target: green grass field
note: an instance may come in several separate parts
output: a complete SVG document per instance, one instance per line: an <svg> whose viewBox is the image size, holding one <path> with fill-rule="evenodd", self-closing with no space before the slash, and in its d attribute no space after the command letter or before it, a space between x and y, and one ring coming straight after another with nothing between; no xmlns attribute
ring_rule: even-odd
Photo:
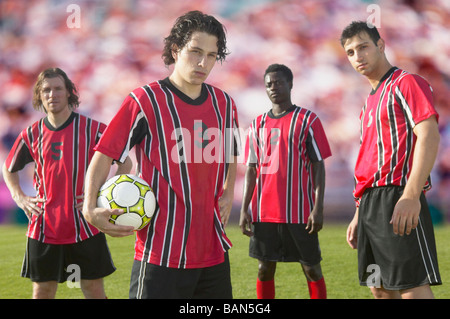
<svg viewBox="0 0 450 319"><path fill-rule="evenodd" d="M346 225L334 224L328 224L320 233L320 241L323 259L322 266L330 299L368 299L372 298L368 288L358 286L356 252L349 248L345 239ZM0 230L0 299L28 299L31 295L31 282L27 279L21 278L20 273L25 247L25 228L21 226L15 226L1 225ZM233 243L233 247L230 251L233 291L234 297L238 299L256 299L255 286L257 270L257 262L248 256L248 238L242 235L236 225L229 225L226 231ZM107 237L111 252L117 268L116 272L105 279L105 285L108 297L112 299L127 299L130 274L133 256L134 237L118 238ZM276 280L276 298L281 299L309 299L305 278L298 263L279 263L277 267ZM443 285L432 288L437 299L450 299L450 291L447 287L448 280L450 275L450 248L448 244L450 240L450 226L437 226L435 230L439 262ZM61 299L84 298L79 288L68 288L66 284L59 284L57 298Z"/></svg>

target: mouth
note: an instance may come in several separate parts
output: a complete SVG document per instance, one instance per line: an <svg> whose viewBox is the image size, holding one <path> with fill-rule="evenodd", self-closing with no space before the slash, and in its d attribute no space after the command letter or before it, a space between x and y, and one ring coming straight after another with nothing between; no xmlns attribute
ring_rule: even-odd
<svg viewBox="0 0 450 319"><path fill-rule="evenodd" d="M366 69L367 63L361 63L363 64L359 64L357 67L358 70L362 70Z"/></svg>
<svg viewBox="0 0 450 319"><path fill-rule="evenodd" d="M206 73L204 72L199 71L195 71L194 74L199 77L205 77L206 75Z"/></svg>

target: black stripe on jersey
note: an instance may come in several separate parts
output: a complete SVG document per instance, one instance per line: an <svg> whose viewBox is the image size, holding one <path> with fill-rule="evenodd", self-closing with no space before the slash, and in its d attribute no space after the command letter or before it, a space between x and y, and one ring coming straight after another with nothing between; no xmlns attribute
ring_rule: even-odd
<svg viewBox="0 0 450 319"><path fill-rule="evenodd" d="M378 158L378 167L377 171L375 175L373 187L376 187L379 180L381 176L381 169L384 163L384 152L383 137L383 133L381 127L381 119L380 121L381 113L381 107L383 103L385 95L387 91L387 88L391 81L391 80L387 80L384 84L382 92L381 92L379 100L376 111L375 119L377 135ZM390 77L392 79L392 73Z"/></svg>
<svg viewBox="0 0 450 319"><path fill-rule="evenodd" d="M225 165L223 174L222 179L224 184L227 177L231 160L232 154L231 154L233 142L234 141L232 128L233 126L233 111L232 102L230 96L224 92L223 93L226 100L225 128L223 131L223 118L220 113L218 106L217 98L213 89L211 86L207 85L207 87L211 95L214 109L216 114L218 124L220 132L222 132L223 136L223 142L225 147L223 156L225 161ZM214 215L214 223L217 234L224 250L226 250L230 248L229 244L223 239L222 233L224 232L223 225L220 219L220 212ZM215 194L217 197L217 190L222 188L218 186L219 176L216 176L216 190ZM220 162L223 159L219 159Z"/></svg>
<svg viewBox="0 0 450 319"><path fill-rule="evenodd" d="M84 161L85 159L84 168L84 173L86 173L89 163L89 154L90 146L92 142L92 139L96 137L98 134L101 124L99 123L98 122L97 127L96 136L92 136L91 134L92 124L92 119L88 118L84 118L86 119L86 127L85 132L86 130L85 139L85 156ZM92 238L93 234L87 222L84 218L84 216L80 210L77 210L74 206L74 211L75 211L85 230L89 239L91 236ZM76 203L76 188L74 191L75 205ZM84 191L84 185L83 186L83 193ZM83 183L84 184L84 181L82 181ZM85 176L85 174L82 175Z"/></svg>
<svg viewBox="0 0 450 319"><path fill-rule="evenodd" d="M162 120L160 111L160 107L157 102L154 93L148 85L143 87L149 99L155 115L155 121L158 137L159 142L160 140L160 150L161 172L160 172L164 179L170 183L170 173L168 159L167 145L165 141L165 137L164 130L162 126L163 121ZM168 195L168 204L167 225L173 227L174 220L175 204L175 195L169 184ZM167 250L170 245L170 236L166 236L164 246L163 253L163 257L167 257L168 252ZM148 255L151 247L151 241L148 241L146 246L144 250L144 254ZM157 217L153 219L156 221ZM167 258L162 260L168 260ZM150 226L149 229L150 232Z"/></svg>
<svg viewBox="0 0 450 319"><path fill-rule="evenodd" d="M310 185L309 188L306 192L303 189L303 185L302 183L304 178L302 174L303 174L303 165L302 156L299 156L298 159L299 160L298 167L299 176L298 181L298 214L298 220L300 224L304 219L304 199L303 194L307 194L309 203L312 208L311 187ZM310 124L308 125L310 118L313 113L309 110L306 110L302 122L302 127L299 135L298 146L297 152L302 153L308 151L302 147L303 143L301 142L305 139L308 139L308 136ZM303 109L299 107L296 111L296 118L298 118L298 114ZM306 169L309 175L310 168L310 164L308 164ZM287 215L287 217L292 216L292 215ZM293 136L291 138L293 141Z"/></svg>
<svg viewBox="0 0 450 319"><path fill-rule="evenodd" d="M73 168L72 175L72 189L74 205L76 204L76 198L75 200L76 192L76 187L78 178L79 160L79 152L78 148L79 144L79 131L80 121L79 114L76 114L73 120L73 139L72 143L73 159L72 170ZM76 242L81 242L80 231L80 225L79 220L77 217L77 212L74 206L72 211L74 222L75 228Z"/></svg>
<svg viewBox="0 0 450 319"><path fill-rule="evenodd" d="M42 118L39 122L38 127L38 141L39 162L42 167L43 178L42 182L44 186L44 197L47 198L47 192L46 187L44 167L45 167L44 163L43 154L43 129L44 121ZM41 219L40 225L39 236L38 241L43 242L44 242L45 238L44 232L45 226L45 216L46 212L45 207L45 201L42 206L43 211L44 212L37 217ZM38 175L36 170L34 175Z"/></svg>
<svg viewBox="0 0 450 319"><path fill-rule="evenodd" d="M294 157L294 152L298 151L294 146L294 137L295 131L299 110L300 109L296 109L292 116L290 125L289 130L288 146L287 163L287 170L286 174L287 178L286 185L286 220L288 224L292 222L291 216L292 210L292 188ZM280 160L282 159L277 159Z"/></svg>
<svg viewBox="0 0 450 319"><path fill-rule="evenodd" d="M413 146L414 137L413 130L411 126L411 122L409 120L408 111L410 112L410 108L400 90L396 88L395 97L398 104L402 106L404 116L407 120L406 122L405 120L407 134L406 143L406 153L405 151L406 156L402 170L402 174L401 185L406 185L407 179L407 175L410 169L409 164L410 158L412 154L411 150Z"/></svg>
<svg viewBox="0 0 450 319"><path fill-rule="evenodd" d="M253 122L254 134L256 138L257 146L257 150L254 151L260 151L260 163L257 165L262 165L265 161L265 155L266 153L264 139L264 129L266 122L267 113L262 115L260 123L259 131L257 131L256 118ZM264 174L259 174L257 181L257 211L258 213L257 218L257 222L261 222L261 217L260 212L261 212L262 186L262 175ZM260 133L263 135L261 137Z"/></svg>
<svg viewBox="0 0 450 319"><path fill-rule="evenodd" d="M390 134L391 138L392 150L391 163L389 172L386 176L386 183L390 185L393 181L393 168L397 165L398 159L399 144L398 137L397 120L395 116L395 102L391 91L390 93L389 91L387 103L387 108L388 116L390 124Z"/></svg>
<svg viewBox="0 0 450 319"><path fill-rule="evenodd" d="M183 190L183 194L186 211L185 212L185 219L184 234L183 243L181 244L182 250L179 262L179 268L185 268L186 256L186 245L189 234L192 217L191 194L189 177L188 176L188 172L187 163L183 160L179 160L179 167L181 175ZM161 89L165 92L167 101L167 106L172 118L174 130L179 131L184 142L184 138L181 123L174 102L172 94L168 88L162 85ZM170 249L170 245L166 245L164 249L163 260L169 260L168 250ZM173 232L173 222L170 228L172 232L165 234L168 236ZM170 239L166 236L167 240L166 243L170 243Z"/></svg>

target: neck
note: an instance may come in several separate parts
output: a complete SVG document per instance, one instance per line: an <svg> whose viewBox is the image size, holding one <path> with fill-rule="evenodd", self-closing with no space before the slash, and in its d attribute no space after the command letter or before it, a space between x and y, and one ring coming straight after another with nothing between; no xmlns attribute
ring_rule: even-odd
<svg viewBox="0 0 450 319"><path fill-rule="evenodd" d="M376 89L382 78L392 67L392 66L386 59L385 61L376 71L371 74L367 76L367 78L373 89Z"/></svg>
<svg viewBox="0 0 450 319"><path fill-rule="evenodd" d="M48 113L47 116L49 122L54 128L58 128L65 123L72 113L72 109L71 111L68 107L64 112L56 113Z"/></svg>
<svg viewBox="0 0 450 319"><path fill-rule="evenodd" d="M294 105L290 102L283 104L272 104L272 114L276 116L283 114L293 106Z"/></svg>
<svg viewBox="0 0 450 319"><path fill-rule="evenodd" d="M193 100L197 99L201 94L202 86L202 84L191 84L181 79L173 74L169 77L170 82L178 89Z"/></svg>

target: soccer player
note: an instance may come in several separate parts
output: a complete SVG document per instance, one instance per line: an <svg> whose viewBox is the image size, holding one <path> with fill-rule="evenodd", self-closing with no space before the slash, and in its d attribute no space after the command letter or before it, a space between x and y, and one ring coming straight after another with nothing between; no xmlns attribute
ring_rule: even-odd
<svg viewBox="0 0 450 319"><path fill-rule="evenodd" d="M88 220L110 236L126 236L133 233L131 227L115 225L108 222L109 216L118 211L96 208L96 194L107 176L103 165L113 160L122 161L132 148L136 146L139 176L146 180L154 190L158 206L151 223L137 234L130 287L130 298L232 298L228 250L232 246L223 229L231 211L237 162L236 161L234 129L237 129L237 113L234 101L226 92L204 83L217 61L223 61L227 54L225 28L216 18L198 11L191 11L179 17L166 38L163 58L166 65L173 65L173 70L167 78L150 83L134 90L126 97L120 109L109 125L96 148L96 152L88 171L86 197L83 213Z"/></svg>
<svg viewBox="0 0 450 319"><path fill-rule="evenodd" d="M243 200L241 209L240 226L243 233L250 237L250 256L258 260L259 265L256 288L258 299L275 299L275 288L274 279L277 262L300 262L307 281L311 299L326 299L326 287L320 264L321 258L318 235L323 225L323 207L325 183L325 174L324 159L332 155L320 118L310 110L291 104L291 92L293 85L293 75L290 69L284 65L274 64L265 69L264 80L267 94L272 104L272 109L254 119L250 127L245 148L246 168ZM251 214L247 211L251 202Z"/></svg>
<svg viewBox="0 0 450 319"><path fill-rule="evenodd" d="M40 73L34 87L33 106L36 110L44 110L46 116L25 129L18 136L3 166L3 176L13 198L29 219L27 247L21 276L30 278L33 283L33 298L54 298L57 290L57 284L66 281L72 273L66 270L69 265L77 265L81 275L80 286L86 298L106 298L102 279L115 270L104 235L87 223L82 214L82 209L84 186L84 177L90 160L94 154L93 150L106 125L74 112L79 105L79 101L76 88L65 72L58 68L49 68ZM30 162L35 163L34 185L37 192L36 196L29 196L24 193L20 184L19 172ZM119 171L127 172L132 168L129 159L119 166Z"/></svg>
<svg viewBox="0 0 450 319"><path fill-rule="evenodd" d="M424 192L431 187L430 174L435 161L440 138L438 130L438 114L433 105L432 89L425 79L420 76L409 73L390 64L385 54L385 43L374 26L369 26L364 22L355 21L344 29L341 36L341 43L353 68L367 78L372 88L360 115L361 144L355 168L355 182L354 196L356 200L356 211L347 231L347 241L353 249L358 248L359 277L361 285L369 286L375 298L434 298L430 286L441 283L437 259L433 227Z"/></svg>

